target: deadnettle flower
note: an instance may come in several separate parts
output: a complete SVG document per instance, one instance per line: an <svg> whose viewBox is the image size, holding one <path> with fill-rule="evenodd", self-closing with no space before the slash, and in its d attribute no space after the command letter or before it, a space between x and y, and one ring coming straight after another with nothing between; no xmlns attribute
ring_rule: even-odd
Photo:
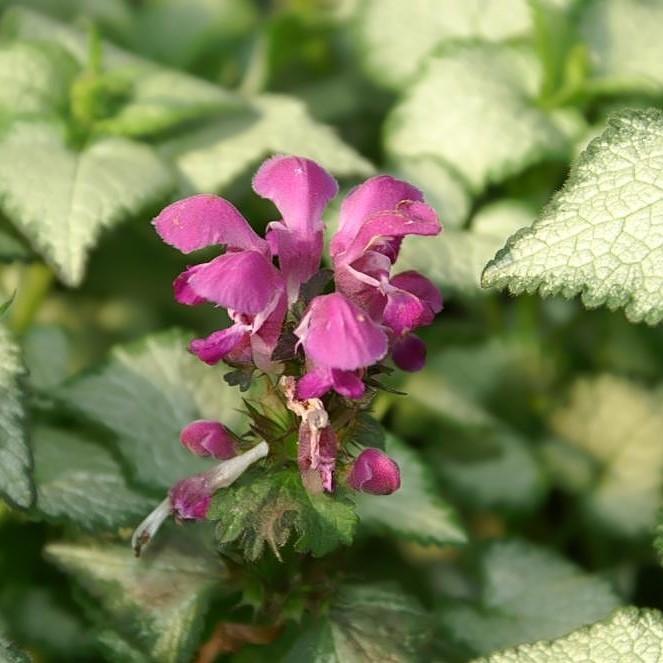
<svg viewBox="0 0 663 663"><path fill-rule="evenodd" d="M368 448L361 452L354 462L348 480L349 485L355 490L378 495L389 495L400 488L400 470L396 462L380 449Z"/></svg>
<svg viewBox="0 0 663 663"><path fill-rule="evenodd" d="M202 457L210 456L220 460L226 460L236 455L234 436L219 422L211 420L195 420L181 430L180 439L182 445L194 454Z"/></svg>

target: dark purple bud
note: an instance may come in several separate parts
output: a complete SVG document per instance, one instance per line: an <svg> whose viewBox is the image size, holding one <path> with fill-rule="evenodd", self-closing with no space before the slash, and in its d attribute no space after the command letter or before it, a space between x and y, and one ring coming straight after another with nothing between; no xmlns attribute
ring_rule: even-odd
<svg viewBox="0 0 663 663"><path fill-rule="evenodd" d="M170 503L173 514L180 519L187 519L200 520L206 518L212 499L212 492L208 473L201 473L203 474L194 475L180 481L172 487L169 493Z"/></svg>
<svg viewBox="0 0 663 663"><path fill-rule="evenodd" d="M425 366L427 352L425 343L415 335L408 334L395 340L392 346L392 358L395 364L402 370L410 372L415 372L420 370Z"/></svg>
<svg viewBox="0 0 663 663"><path fill-rule="evenodd" d="M381 450L373 448L368 448L361 452L354 462L348 481L349 485L354 489L363 492L378 495L388 495L400 489L400 471L396 462Z"/></svg>
<svg viewBox="0 0 663 663"><path fill-rule="evenodd" d="M181 444L194 454L200 456L211 456L220 460L225 460L236 456L235 442L233 436L221 423L211 420L195 420L183 428L180 435Z"/></svg>

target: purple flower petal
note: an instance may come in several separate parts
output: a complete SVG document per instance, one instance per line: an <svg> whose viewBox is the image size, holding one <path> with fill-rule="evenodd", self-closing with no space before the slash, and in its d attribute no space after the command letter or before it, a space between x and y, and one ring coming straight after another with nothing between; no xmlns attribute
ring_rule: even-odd
<svg viewBox="0 0 663 663"><path fill-rule="evenodd" d="M257 194L272 201L280 211L285 225L290 231L294 231L305 237L322 230L322 214L327 204L337 193L338 186L334 178L325 170L312 160L291 156L278 156L265 161L260 167L253 180L253 188Z"/></svg>
<svg viewBox="0 0 663 663"><path fill-rule="evenodd" d="M280 365L270 360L280 338L283 324L287 311L287 303L285 292L281 291L264 311L255 318L252 326L251 345L253 360L257 367L266 372L273 372Z"/></svg>
<svg viewBox="0 0 663 663"><path fill-rule="evenodd" d="M250 327L243 324L236 324L228 328L214 332L207 337L202 339L196 339L191 342L188 349L202 361L210 365L214 365L225 358L231 353L237 350L241 345L248 345L250 339L249 335Z"/></svg>
<svg viewBox="0 0 663 663"><path fill-rule="evenodd" d="M204 473L202 474L194 475L180 481L171 488L169 494L172 511L178 517L182 519L191 519L198 520L205 519L210 508L212 497L212 492L210 488L208 476Z"/></svg>
<svg viewBox="0 0 663 663"><path fill-rule="evenodd" d="M255 251L240 251L225 254L189 270L188 288L198 296L223 307L249 315L255 315L264 310L272 300L276 292L283 288L282 277L276 268L262 254Z"/></svg>
<svg viewBox="0 0 663 663"><path fill-rule="evenodd" d="M369 448L362 451L354 462L348 481L349 485L356 490L377 495L388 495L400 489L400 471L396 462L381 450L373 448Z"/></svg>
<svg viewBox="0 0 663 663"><path fill-rule="evenodd" d="M392 358L394 362L400 369L410 372L415 372L420 370L425 366L427 352L425 343L415 335L409 334L395 340L392 347Z"/></svg>
<svg viewBox="0 0 663 663"><path fill-rule="evenodd" d="M365 392L365 386L362 380L357 376L355 372L349 371L343 371L336 369L332 369L333 390L346 398L355 400L361 398Z"/></svg>
<svg viewBox="0 0 663 663"><path fill-rule="evenodd" d="M241 213L227 200L211 194L200 194L177 201L165 208L152 222L163 241L184 253L188 253L212 245L225 245L235 249L252 249L267 255L269 250L267 243L256 234Z"/></svg>
<svg viewBox="0 0 663 663"><path fill-rule="evenodd" d="M317 366L347 370L353 370L372 365L384 357L387 351L388 340L384 331L370 319L368 315L340 293L316 297L312 302L300 325L295 331L303 346L307 357Z"/></svg>
<svg viewBox="0 0 663 663"><path fill-rule="evenodd" d="M230 433L220 422L212 420L196 420L184 427L180 434L180 440L183 446L196 455L204 457L211 456L220 460L224 460L234 457L236 454L234 438Z"/></svg>
<svg viewBox="0 0 663 663"><path fill-rule="evenodd" d="M394 288L389 290L387 297L387 303L384 309L383 316L384 324L391 328L398 336L400 336L420 326L424 320L428 320L429 310L416 296L403 290Z"/></svg>
<svg viewBox="0 0 663 663"><path fill-rule="evenodd" d="M404 200L423 201L423 195L420 190L404 181L385 175L381 175L369 179L351 191L344 201L341 207L339 229L332 241L331 246L332 255L342 252L356 236L364 224L373 216L379 213L393 210Z"/></svg>
<svg viewBox="0 0 663 663"><path fill-rule="evenodd" d="M414 270L400 273L391 279L391 284L395 287L413 294L418 298L426 305L430 312L431 317L430 321L422 324L430 324L434 316L442 310L443 306L443 301L439 290L430 280Z"/></svg>
<svg viewBox="0 0 663 663"><path fill-rule="evenodd" d="M199 297L191 288L188 282L190 277L196 270L198 266L197 265L188 268L176 278L173 284L174 298L179 303L192 306L200 304L206 301L204 297Z"/></svg>
<svg viewBox="0 0 663 663"><path fill-rule="evenodd" d="M300 400L305 400L313 398L320 398L326 394L331 388L333 383L332 371L328 369L317 368L305 374L302 378L297 381L296 392L296 398Z"/></svg>

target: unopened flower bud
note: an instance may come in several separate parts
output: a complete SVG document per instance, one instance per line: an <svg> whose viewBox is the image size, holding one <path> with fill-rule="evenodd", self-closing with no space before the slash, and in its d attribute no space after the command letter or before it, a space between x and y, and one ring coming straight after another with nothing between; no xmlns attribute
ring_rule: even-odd
<svg viewBox="0 0 663 663"><path fill-rule="evenodd" d="M180 438L181 444L194 454L200 456L211 456L220 460L225 460L236 456L235 444L233 436L221 423L211 420L195 420L181 430Z"/></svg>
<svg viewBox="0 0 663 663"><path fill-rule="evenodd" d="M412 334L408 334L394 341L392 348L392 358L395 364L402 370L410 372L415 372L420 370L424 367L426 360L426 345L421 339Z"/></svg>
<svg viewBox="0 0 663 663"><path fill-rule="evenodd" d="M356 490L377 495L388 495L400 489L400 471L396 462L381 450L373 448L368 448L361 452L354 462L348 481L349 485Z"/></svg>

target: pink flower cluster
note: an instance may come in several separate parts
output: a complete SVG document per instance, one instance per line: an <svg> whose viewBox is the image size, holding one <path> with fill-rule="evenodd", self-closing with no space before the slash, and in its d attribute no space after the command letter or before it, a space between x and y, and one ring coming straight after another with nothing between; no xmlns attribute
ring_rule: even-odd
<svg viewBox="0 0 663 663"><path fill-rule="evenodd" d="M207 364L251 365L268 374L281 374L285 367L273 357L286 322L294 323L301 368L294 377L288 407L302 416L300 435L300 469L320 470L324 489L331 490L337 450L336 436L329 425L313 429L300 413L313 410L325 412L321 399L331 390L348 399L359 399L365 394L367 370L390 356L398 367L411 372L423 368L427 348L413 332L430 323L442 308L441 294L427 278L413 270L392 274L404 238L409 235L435 236L442 230L435 211L425 203L421 191L406 182L385 175L373 177L351 191L341 205L338 230L329 243L335 291L312 298L301 317L300 293L304 285L319 272L324 242L323 212L339 188L334 178L316 162L295 156L278 156L263 163L253 179L253 191L274 203L282 218L269 224L265 238L260 237L230 201L204 193L168 205L153 222L163 241L186 254L211 246L225 247L225 251L213 260L188 267L174 282L175 299L184 305L212 304L227 310L233 325L192 342L189 350ZM356 459L347 480L354 489L381 494L392 492L400 486L398 467L389 457L376 449L367 449ZM217 422L194 422L183 431L182 442L194 453L228 459L235 453L234 438ZM198 516L203 510L185 510Z"/></svg>

